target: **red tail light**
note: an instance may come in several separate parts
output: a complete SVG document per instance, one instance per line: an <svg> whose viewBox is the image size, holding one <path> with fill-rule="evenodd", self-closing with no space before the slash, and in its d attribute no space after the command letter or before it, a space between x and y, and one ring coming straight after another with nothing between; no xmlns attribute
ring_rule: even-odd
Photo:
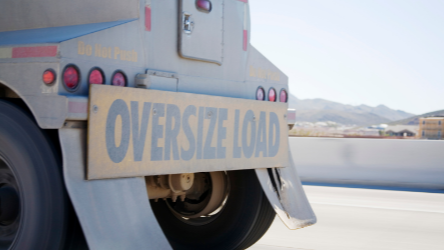
<svg viewBox="0 0 445 250"><path fill-rule="evenodd" d="M276 92L274 88L270 88L269 90L268 97L269 101L275 102L276 100Z"/></svg>
<svg viewBox="0 0 445 250"><path fill-rule="evenodd" d="M211 2L207 0L197 0L196 3L196 5L197 9L205 12L210 12L212 7L211 4Z"/></svg>
<svg viewBox="0 0 445 250"><path fill-rule="evenodd" d="M91 71L89 77L89 84L103 84L104 82L104 78L102 73L99 69L95 69Z"/></svg>
<svg viewBox="0 0 445 250"><path fill-rule="evenodd" d="M79 84L79 73L77 69L73 66L67 66L69 67L65 68L63 75L63 81L65 85L69 90L73 90L77 88Z"/></svg>
<svg viewBox="0 0 445 250"><path fill-rule="evenodd" d="M286 102L288 101L288 97L287 93L285 89L282 89L280 92L280 98L279 96L280 102Z"/></svg>
<svg viewBox="0 0 445 250"><path fill-rule="evenodd" d="M112 85L117 86L121 86L123 87L127 85L126 78L124 74L120 72L116 72L113 76L112 81Z"/></svg>
<svg viewBox="0 0 445 250"><path fill-rule="evenodd" d="M52 84L55 80L55 72L53 70L49 69L45 71L44 72L42 78L43 82L48 85Z"/></svg>
<svg viewBox="0 0 445 250"><path fill-rule="evenodd" d="M263 88L261 87L259 87L256 92L256 100L262 100L262 102L265 98L265 92Z"/></svg>

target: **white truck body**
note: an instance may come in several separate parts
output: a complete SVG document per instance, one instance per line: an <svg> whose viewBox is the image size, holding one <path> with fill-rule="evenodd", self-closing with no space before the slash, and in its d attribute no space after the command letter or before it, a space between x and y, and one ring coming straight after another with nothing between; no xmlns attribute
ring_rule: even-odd
<svg viewBox="0 0 445 250"><path fill-rule="evenodd" d="M146 187L145 176L254 169L271 205L289 229L301 228L316 223L316 218L304 193L289 151L287 135L287 100L280 102L279 94L288 92L288 77L250 45L250 22L248 0L212 0L210 12L202 11L195 0L162 1L150 0L42 1L19 0L3 2L0 11L0 98L22 99L40 128L58 130L63 166L64 181L89 247L93 249L166 249L171 248L151 210ZM64 82L65 69L72 66L81 74L76 88L69 88ZM101 70L104 85L88 84L93 69ZM110 86L116 71L125 75L126 87ZM46 84L42 81L42 73L50 68L56 75L54 83ZM263 100L256 100L258 89L264 90ZM267 101L270 90L275 92L275 101ZM146 120L144 124L144 102L148 105ZM184 122L188 106L193 111ZM149 132L141 137L141 127ZM114 103L121 104L113 112ZM178 130L169 122L178 123Z"/></svg>

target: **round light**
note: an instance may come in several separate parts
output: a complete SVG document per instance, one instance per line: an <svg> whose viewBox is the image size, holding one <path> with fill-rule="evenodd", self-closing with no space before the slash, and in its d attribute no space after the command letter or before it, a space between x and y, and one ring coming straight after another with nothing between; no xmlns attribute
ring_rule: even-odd
<svg viewBox="0 0 445 250"><path fill-rule="evenodd" d="M55 80L56 76L55 78L55 72L53 70L49 69L45 71L44 72L42 78L43 82L48 85L52 84Z"/></svg>
<svg viewBox="0 0 445 250"><path fill-rule="evenodd" d="M274 88L270 88L269 90L268 97L269 101L274 102L276 101L276 92Z"/></svg>
<svg viewBox="0 0 445 250"><path fill-rule="evenodd" d="M91 71L89 77L89 84L103 84L104 82L104 78L102 73L99 69L95 69Z"/></svg>
<svg viewBox="0 0 445 250"><path fill-rule="evenodd" d="M116 73L115 73L112 79L112 85L117 86L126 86L126 79L123 73L119 72L118 72Z"/></svg>
<svg viewBox="0 0 445 250"><path fill-rule="evenodd" d="M63 74L63 81L65 85L68 89L73 90L78 86L79 82L79 74L77 69L73 66L70 66L66 68Z"/></svg>
<svg viewBox="0 0 445 250"><path fill-rule="evenodd" d="M280 102L287 102L288 97L287 93L285 89L282 89L280 92L280 98L279 96Z"/></svg>
<svg viewBox="0 0 445 250"><path fill-rule="evenodd" d="M263 101L265 97L265 92L263 88L261 87L259 87L256 92L256 100L261 100Z"/></svg>

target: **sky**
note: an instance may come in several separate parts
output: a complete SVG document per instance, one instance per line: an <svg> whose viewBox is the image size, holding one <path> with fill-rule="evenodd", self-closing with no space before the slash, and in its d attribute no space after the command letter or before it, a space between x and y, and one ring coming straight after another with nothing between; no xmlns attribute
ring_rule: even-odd
<svg viewBox="0 0 445 250"><path fill-rule="evenodd" d="M444 0L280 0L276 1L264 0L250 0L251 28L251 44L263 54L289 77L290 92L300 99L321 98L346 104L376 106L382 104L391 108L418 114L444 109Z"/></svg>

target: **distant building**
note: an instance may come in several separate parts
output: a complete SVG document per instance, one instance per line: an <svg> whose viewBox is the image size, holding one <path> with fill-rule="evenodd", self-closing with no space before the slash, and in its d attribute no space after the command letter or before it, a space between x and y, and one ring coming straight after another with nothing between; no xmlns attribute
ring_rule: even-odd
<svg viewBox="0 0 445 250"><path fill-rule="evenodd" d="M384 130L389 126L386 124L382 124L378 125L374 125L367 127L369 129L373 129Z"/></svg>
<svg viewBox="0 0 445 250"><path fill-rule="evenodd" d="M418 126L410 125L395 125L393 126L387 126L385 129L385 133L390 136L407 137L415 137L418 132L419 127Z"/></svg>
<svg viewBox="0 0 445 250"><path fill-rule="evenodd" d="M444 138L444 117L442 116L437 116L433 117L419 118L419 136L417 137L424 139L430 139L443 140Z"/></svg>

